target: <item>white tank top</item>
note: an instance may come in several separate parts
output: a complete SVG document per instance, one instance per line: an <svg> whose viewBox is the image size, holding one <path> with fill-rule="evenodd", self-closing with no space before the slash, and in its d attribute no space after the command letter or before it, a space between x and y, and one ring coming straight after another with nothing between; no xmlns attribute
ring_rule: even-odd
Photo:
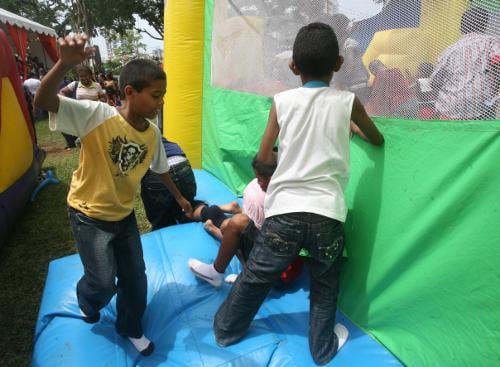
<svg viewBox="0 0 500 367"><path fill-rule="evenodd" d="M268 187L265 202L265 214L266 218L276 215L297 212L306 212L318 214L344 222L347 212L344 197L344 192L349 176L349 153L350 119L354 97L354 93L336 90L328 87L312 88L301 87L277 94L274 98L280 130L279 135L278 164Z"/></svg>

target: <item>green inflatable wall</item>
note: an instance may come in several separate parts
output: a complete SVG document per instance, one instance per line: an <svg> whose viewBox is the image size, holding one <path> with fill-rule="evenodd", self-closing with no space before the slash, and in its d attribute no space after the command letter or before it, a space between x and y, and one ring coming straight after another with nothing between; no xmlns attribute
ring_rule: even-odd
<svg viewBox="0 0 500 367"><path fill-rule="evenodd" d="M375 337L408 366L500 366L500 319L498 315L500 268L500 202L497 198L500 178L495 168L500 152L500 122L449 122L378 119L377 124L385 135L386 143L382 149L373 148L358 138L352 142L351 177L346 195L350 208L346 228L348 259L343 274L341 308L356 323Z"/></svg>

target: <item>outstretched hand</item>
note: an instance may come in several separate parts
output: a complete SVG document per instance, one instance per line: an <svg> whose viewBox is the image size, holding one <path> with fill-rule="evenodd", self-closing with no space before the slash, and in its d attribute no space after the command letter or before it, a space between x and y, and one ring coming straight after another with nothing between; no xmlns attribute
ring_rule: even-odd
<svg viewBox="0 0 500 367"><path fill-rule="evenodd" d="M72 66L80 63L87 59L89 56L93 55L95 51L95 47L85 47L88 40L87 35L83 34L70 34L58 40L60 55L60 60L63 64Z"/></svg>

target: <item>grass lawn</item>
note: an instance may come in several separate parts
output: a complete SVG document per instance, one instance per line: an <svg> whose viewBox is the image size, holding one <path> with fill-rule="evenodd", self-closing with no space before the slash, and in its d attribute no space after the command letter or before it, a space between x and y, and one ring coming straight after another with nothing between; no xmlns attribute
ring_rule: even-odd
<svg viewBox="0 0 500 367"><path fill-rule="evenodd" d="M70 228L66 206L66 198L73 170L77 167L79 150L64 151L65 142L60 132L49 132L47 119L36 124L38 143L47 153L42 170L52 170L61 183L57 185L49 185L39 192L34 203L29 203L6 243L0 250L0 367L20 367L29 365L33 348L34 331L49 263L52 260L76 253L76 249ZM135 208L141 233L149 231L150 226L145 216L140 196L136 196Z"/></svg>

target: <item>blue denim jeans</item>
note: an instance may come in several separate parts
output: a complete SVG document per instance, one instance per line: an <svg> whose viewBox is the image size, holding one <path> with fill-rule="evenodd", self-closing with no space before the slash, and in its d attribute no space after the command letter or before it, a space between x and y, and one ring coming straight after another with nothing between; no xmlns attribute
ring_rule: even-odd
<svg viewBox="0 0 500 367"><path fill-rule="evenodd" d="M141 196L145 209L146 215L154 230L179 223L188 222L176 200L161 180L159 176L149 170L141 181ZM197 188L194 174L190 165L189 161L185 161L170 167L169 174L179 190L186 199L190 202L194 209L203 202L194 200Z"/></svg>
<svg viewBox="0 0 500 367"><path fill-rule="evenodd" d="M107 305L116 292L117 296L116 302L117 312L116 328L118 333L124 336L139 337L143 335L142 318L146 307L147 283L143 253L135 213L133 212L122 220L115 222L108 222L91 218L70 207L68 211L72 229L84 270L84 274L77 284L77 295L79 306L86 315L94 315Z"/></svg>
<svg viewBox="0 0 500 367"><path fill-rule="evenodd" d="M341 222L322 216L310 213L291 213L267 218L258 236L246 266L235 282L227 298L219 308L214 319L214 331L217 343L222 346L235 343L243 337L272 286L279 278L281 273L297 256L301 248L307 249L312 256L309 263L311 276L310 295L309 345L313 360L319 364L327 364L337 353L338 340L334 332L336 305L339 288L339 280L341 259L344 243L343 227Z"/></svg>

